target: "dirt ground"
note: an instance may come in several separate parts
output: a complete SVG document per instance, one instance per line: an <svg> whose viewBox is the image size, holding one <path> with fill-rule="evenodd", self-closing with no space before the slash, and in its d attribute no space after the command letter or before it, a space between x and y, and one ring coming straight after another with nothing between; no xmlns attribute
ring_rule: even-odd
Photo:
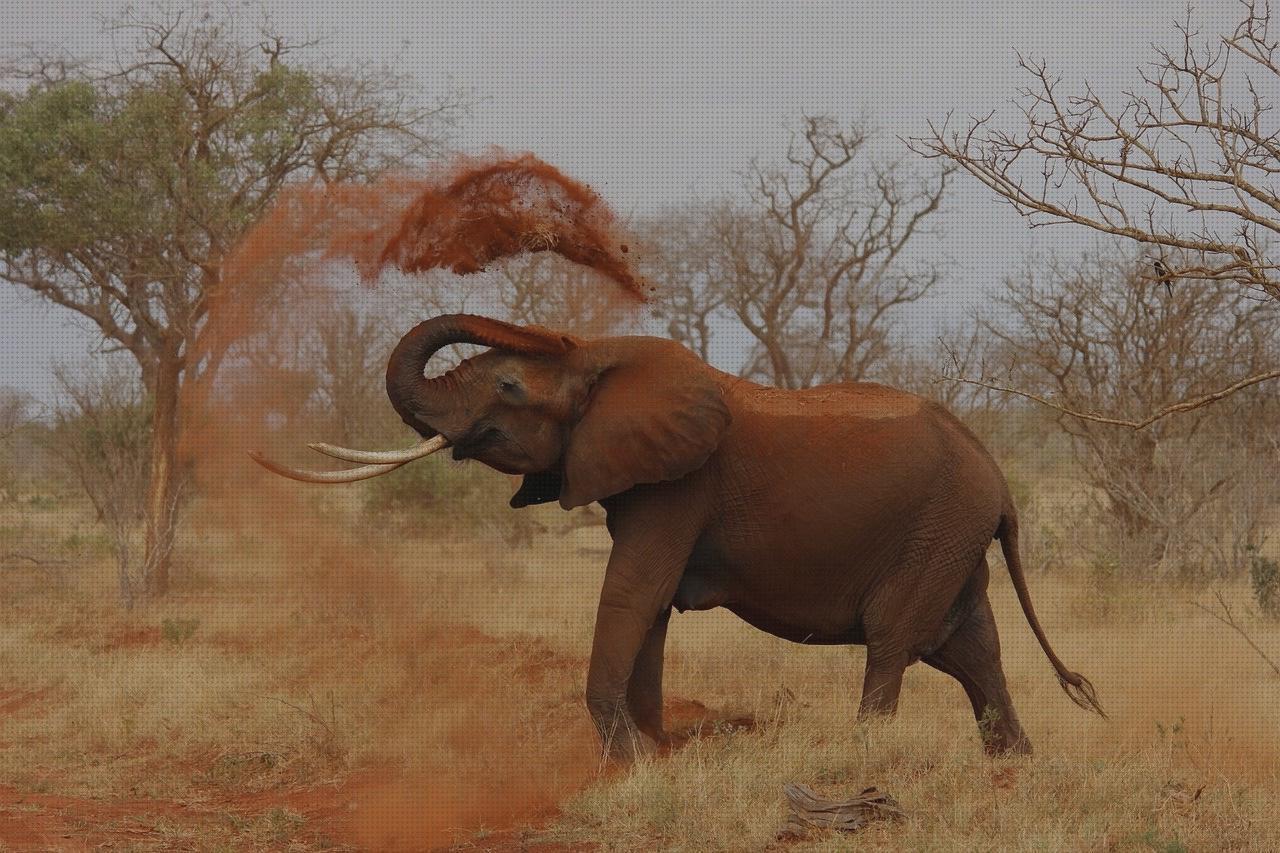
<svg viewBox="0 0 1280 853"><path fill-rule="evenodd" d="M420 849L420 804L412 792L425 781L391 771L364 769L321 783L253 793L233 793L214 789L190 791L189 796L169 798L96 798L37 792L0 784L0 849L76 851L174 849L243 849L249 847L331 850L356 849ZM560 816L555 806L522 810L492 824L453 827L459 840L421 849L505 851L553 851L593 848L597 845L582 839L569 844L540 837ZM676 699L666 703L670 731L687 739L728 726L748 729L755 723L747 717L718 717L699 702ZM9 713L16 703L6 702L2 712Z"/></svg>
<svg viewBox="0 0 1280 853"><path fill-rule="evenodd" d="M668 646L668 726L688 736L683 745L625 771L602 771L582 699L591 629L607 543L603 529L559 527L551 511L534 546L517 548L476 536L394 538L364 532L346 507L320 508L317 518L349 521L284 537L270 525L228 527L225 518L189 527L179 588L159 602L126 613L114 603L110 561L83 506L0 509L1 552L22 549L58 558L5 564L0 627L0 850L753 850L770 848L787 814L782 785L799 781L835 798L874 785L898 799L906 818L867 826L856 839L862 849L1280 850L1280 680L1247 644L1193 606L1213 601L1212 590L1150 587L1091 576L1083 566L1068 576L1034 574L1029 581L1046 630L1066 663L1091 677L1110 719L1087 715L1062 695L995 559L993 595L1013 697L1037 752L1030 758L987 758L959 686L921 665L908 671L899 717L869 725L854 724L863 653L860 648L810 648L767 637L723 612L675 615ZM1250 612L1247 587L1227 585L1222 590L1256 643L1280 657L1280 626ZM851 839L819 831L785 846L795 850L847 850Z"/></svg>

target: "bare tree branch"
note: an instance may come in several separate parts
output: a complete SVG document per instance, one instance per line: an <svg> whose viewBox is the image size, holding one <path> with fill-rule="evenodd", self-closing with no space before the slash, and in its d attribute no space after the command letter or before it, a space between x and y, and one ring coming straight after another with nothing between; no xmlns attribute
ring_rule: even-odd
<svg viewBox="0 0 1280 853"><path fill-rule="evenodd" d="M649 274L668 285L664 312L670 321L669 332L707 355L713 318L734 320L755 343L743 374L783 387L800 388L827 381L860 379L888 357L895 310L922 297L939 279L935 268L903 262L902 250L922 234L945 194L951 167L927 178L906 173L899 165L868 161L864 150L870 134L857 126L843 127L827 116L805 116L777 165L753 161L743 175L744 199L725 199L678 216L685 234L666 229L660 239L669 243L665 259Z"/></svg>
<svg viewBox="0 0 1280 853"><path fill-rule="evenodd" d="M1220 623L1238 633L1272 670L1275 675L1280 676L1280 667L1252 638L1238 622L1220 591L1215 591L1215 597L1222 610L1221 614L1214 610L1209 608L1198 602L1193 602L1194 606L1206 613Z"/></svg>
<svg viewBox="0 0 1280 853"><path fill-rule="evenodd" d="M1219 390L1191 400L1182 401L1159 410L1139 420L1132 420L1107 416L1100 413L1074 410L1034 393L984 380L958 375L942 374L948 381L964 383L1025 398L1072 417L1097 423L1126 427L1136 430L1142 430L1171 415L1194 410L1230 396L1240 390L1265 381L1280 378L1280 370L1274 370L1243 379Z"/></svg>
<svg viewBox="0 0 1280 853"><path fill-rule="evenodd" d="M950 120L930 124L928 134L908 142L921 155L950 161L1007 201L1034 226L1071 223L1154 247L1175 280L1225 281L1280 299L1280 188L1280 130L1271 119L1280 85L1280 43L1269 35L1270 7L1246 0L1241 21L1230 35L1205 38L1192 26L1191 10L1176 26L1180 43L1174 48L1158 48L1154 60L1139 71L1143 88L1128 91L1114 102L1105 101L1086 83L1081 93L1064 93L1045 61L1019 56L1018 63L1032 81L1020 94L1021 132L998 129L993 113L971 118L965 127L952 130Z"/></svg>

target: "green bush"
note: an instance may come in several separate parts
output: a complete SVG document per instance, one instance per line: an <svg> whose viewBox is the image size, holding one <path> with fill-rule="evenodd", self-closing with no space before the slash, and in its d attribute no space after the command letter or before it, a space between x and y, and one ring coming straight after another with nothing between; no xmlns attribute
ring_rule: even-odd
<svg viewBox="0 0 1280 853"><path fill-rule="evenodd" d="M1256 601L1263 614L1272 619L1280 620L1280 566L1275 559L1264 557L1256 547L1248 546L1250 579Z"/></svg>
<svg viewBox="0 0 1280 853"><path fill-rule="evenodd" d="M429 515L448 520L443 532L458 531L468 533L484 527L491 527L501 534L512 522L513 511L507 505L514 488L506 477L477 463L450 463L443 460L425 460L402 467L391 473L369 481L365 495L364 507L366 512L381 519L391 516L396 525L411 529Z"/></svg>
<svg viewBox="0 0 1280 853"><path fill-rule="evenodd" d="M161 628L162 636L164 640L174 645L182 645L193 637L200 623L198 619L164 619Z"/></svg>
<svg viewBox="0 0 1280 853"><path fill-rule="evenodd" d="M108 537L100 532L86 534L77 530L64 537L58 544L59 549L64 553L79 556L102 556L111 554L112 544Z"/></svg>

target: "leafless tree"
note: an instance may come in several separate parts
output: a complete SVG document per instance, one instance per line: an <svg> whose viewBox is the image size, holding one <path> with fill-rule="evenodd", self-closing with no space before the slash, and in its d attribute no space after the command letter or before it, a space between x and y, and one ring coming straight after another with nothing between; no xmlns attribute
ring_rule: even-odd
<svg viewBox="0 0 1280 853"><path fill-rule="evenodd" d="M990 336L979 323L971 321L958 322L952 321L942 326L930 340L898 348L876 373L876 379L936 401L957 414L969 414L990 409L1003 396L989 389L951 380L954 375L972 376L981 374L990 349Z"/></svg>
<svg viewBox="0 0 1280 853"><path fill-rule="evenodd" d="M33 400L29 394L12 388L0 387L0 441L4 441L16 432L28 419Z"/></svg>
<svg viewBox="0 0 1280 853"><path fill-rule="evenodd" d="M10 490L14 477L13 452L10 441L22 426L28 422L33 402L29 394L12 388L0 387L0 504L10 499Z"/></svg>
<svg viewBox="0 0 1280 853"><path fill-rule="evenodd" d="M1035 224L1074 223L1147 244L1156 256L1146 274L1157 279L1219 279L1250 286L1280 299L1280 266L1274 256L1274 239L1280 232L1280 195L1274 181L1280 166L1280 132L1270 118L1280 79L1279 43L1269 33L1270 9L1246 1L1244 18L1231 35L1203 38L1193 25L1190 12L1176 25L1181 44L1157 50L1156 60L1140 70L1142 86L1109 104L1087 83L1082 94L1064 94L1045 61L1020 57L1019 64L1034 80L1021 94L1026 129L1013 134L993 127L993 114L973 120L964 130L949 132L945 125L913 143L927 155L949 159L1009 201Z"/></svg>
<svg viewBox="0 0 1280 853"><path fill-rule="evenodd" d="M1229 282L1211 280L1198 287L1176 287L1171 291L1148 277L1141 255L1093 252L1072 263L1055 257L1029 267L1026 276L1008 280L992 314L980 321L983 329L1001 349L999 357L985 365L990 373L1004 372L1003 381L981 380L986 388L1022 388L1059 410L1059 425L1072 437L1084 475L1104 498L1107 511L1125 537L1147 543L1146 559L1167 567L1172 559L1208 559L1239 566L1246 546L1255 542L1264 505L1274 499L1275 459L1265 443L1268 422L1280 413L1275 400L1257 388L1244 390L1217 405L1193 408L1179 418L1159 420L1144 430L1072 416L1075 411L1111 411L1123 418L1158 409L1258 371L1261 365L1275 363L1280 335L1280 304L1259 300Z"/></svg>
<svg viewBox="0 0 1280 853"><path fill-rule="evenodd" d="M653 282L657 293L657 312L666 325L665 334L696 351L704 361L711 361L711 345L718 319L723 319L727 290L717 278L718 268L710 231L706 226L706 206L693 203L681 209L667 210L646 222L640 242L641 271L646 280Z"/></svg>
<svg viewBox="0 0 1280 853"><path fill-rule="evenodd" d="M60 367L55 374L63 398L55 411L55 426L46 438L50 453L65 466L91 501L114 547L117 572L118 591L122 605L130 607L147 594L148 560L169 556L138 550L137 535L146 507L152 416L139 383L124 370L105 368L78 375ZM169 514L176 513L182 484L172 492Z"/></svg>
<svg viewBox="0 0 1280 853"><path fill-rule="evenodd" d="M1011 204L1035 226L1072 223L1144 244L1140 280L1170 289L1223 282L1280 300L1280 260L1276 255L1280 224L1280 128L1273 119L1280 86L1280 42L1270 30L1270 8L1247 0L1239 25L1228 35L1205 37L1193 27L1191 9L1176 26L1180 38L1174 48L1157 48L1155 59L1140 70L1140 85L1109 101L1086 82L1082 93L1065 93L1046 61L1019 56L1019 66L1031 76L1031 84L1021 91L1022 130L1008 131L998 128L994 111L955 130L948 121L910 142L915 151L959 166ZM1201 405L1259 382L1280 378L1274 363L1218 389L1206 388L1198 400L1169 401L1169 408L1124 419L1131 427L1144 428L1151 420Z"/></svg>
<svg viewBox="0 0 1280 853"><path fill-rule="evenodd" d="M755 345L746 373L781 387L799 388L834 379L859 379L886 356L894 309L919 299L939 277L935 268L906 262L902 252L938 209L946 187L949 168L932 177L909 176L897 163L869 162L864 152L870 136L857 126L844 128L828 117L806 117L791 140L780 166L753 162L745 174L746 198L708 205L702 212L698 241L707 258L697 264L690 286L703 276L711 293L678 296L687 306L673 331L686 335L706 336L698 325L706 309L715 310L722 304Z"/></svg>
<svg viewBox="0 0 1280 853"><path fill-rule="evenodd" d="M394 342L391 338L385 323L376 317L363 314L352 307L346 307L319 325L316 332L316 344L319 373L317 396L332 427L335 440L346 446L356 446L367 437L371 413L387 408L381 382L386 358Z"/></svg>
<svg viewBox="0 0 1280 853"><path fill-rule="evenodd" d="M628 296L619 294L616 287L597 273L567 261L553 253L537 253L509 260L497 269L498 295L505 317L513 322L538 325L590 337L608 333L627 321L637 303Z"/></svg>

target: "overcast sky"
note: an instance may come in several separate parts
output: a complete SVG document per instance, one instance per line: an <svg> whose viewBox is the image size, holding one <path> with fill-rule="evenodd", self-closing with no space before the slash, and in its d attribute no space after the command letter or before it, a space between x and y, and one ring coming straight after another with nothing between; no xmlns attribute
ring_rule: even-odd
<svg viewBox="0 0 1280 853"><path fill-rule="evenodd" d="M1025 0L993 2L587 3L443 3L414 0L402 3L268 3L271 16L282 32L321 39L325 53L339 58L372 55L438 88L449 78L473 91L479 101L456 141L461 149L478 153L493 145L533 152L593 186L621 213L641 213L733 187L735 173L755 154L766 158L783 150L788 125L805 112L869 119L887 141L920 133L929 119L1004 109L1008 127L1018 126L1007 108L1025 80L1016 67L1015 50L1046 58L1070 86L1086 78L1104 91L1118 91L1136 83L1136 66L1152 59L1151 43L1174 43L1173 23L1186 9L1183 0L1068 2ZM963 179L949 196L937 222L944 232L926 248L946 269L934 298L910 319L916 325L966 310L1032 251L1077 246L1080 240L1061 227L1034 231L982 187ZM47 398L52 364L83 357L92 338L69 317L8 285L0 285L0 382ZM77 54L94 54L108 49L99 22L124 8L120 2L7 0L0 42L58 44ZM1202 3L1194 16L1207 33L1224 32L1240 15L1236 3Z"/></svg>

